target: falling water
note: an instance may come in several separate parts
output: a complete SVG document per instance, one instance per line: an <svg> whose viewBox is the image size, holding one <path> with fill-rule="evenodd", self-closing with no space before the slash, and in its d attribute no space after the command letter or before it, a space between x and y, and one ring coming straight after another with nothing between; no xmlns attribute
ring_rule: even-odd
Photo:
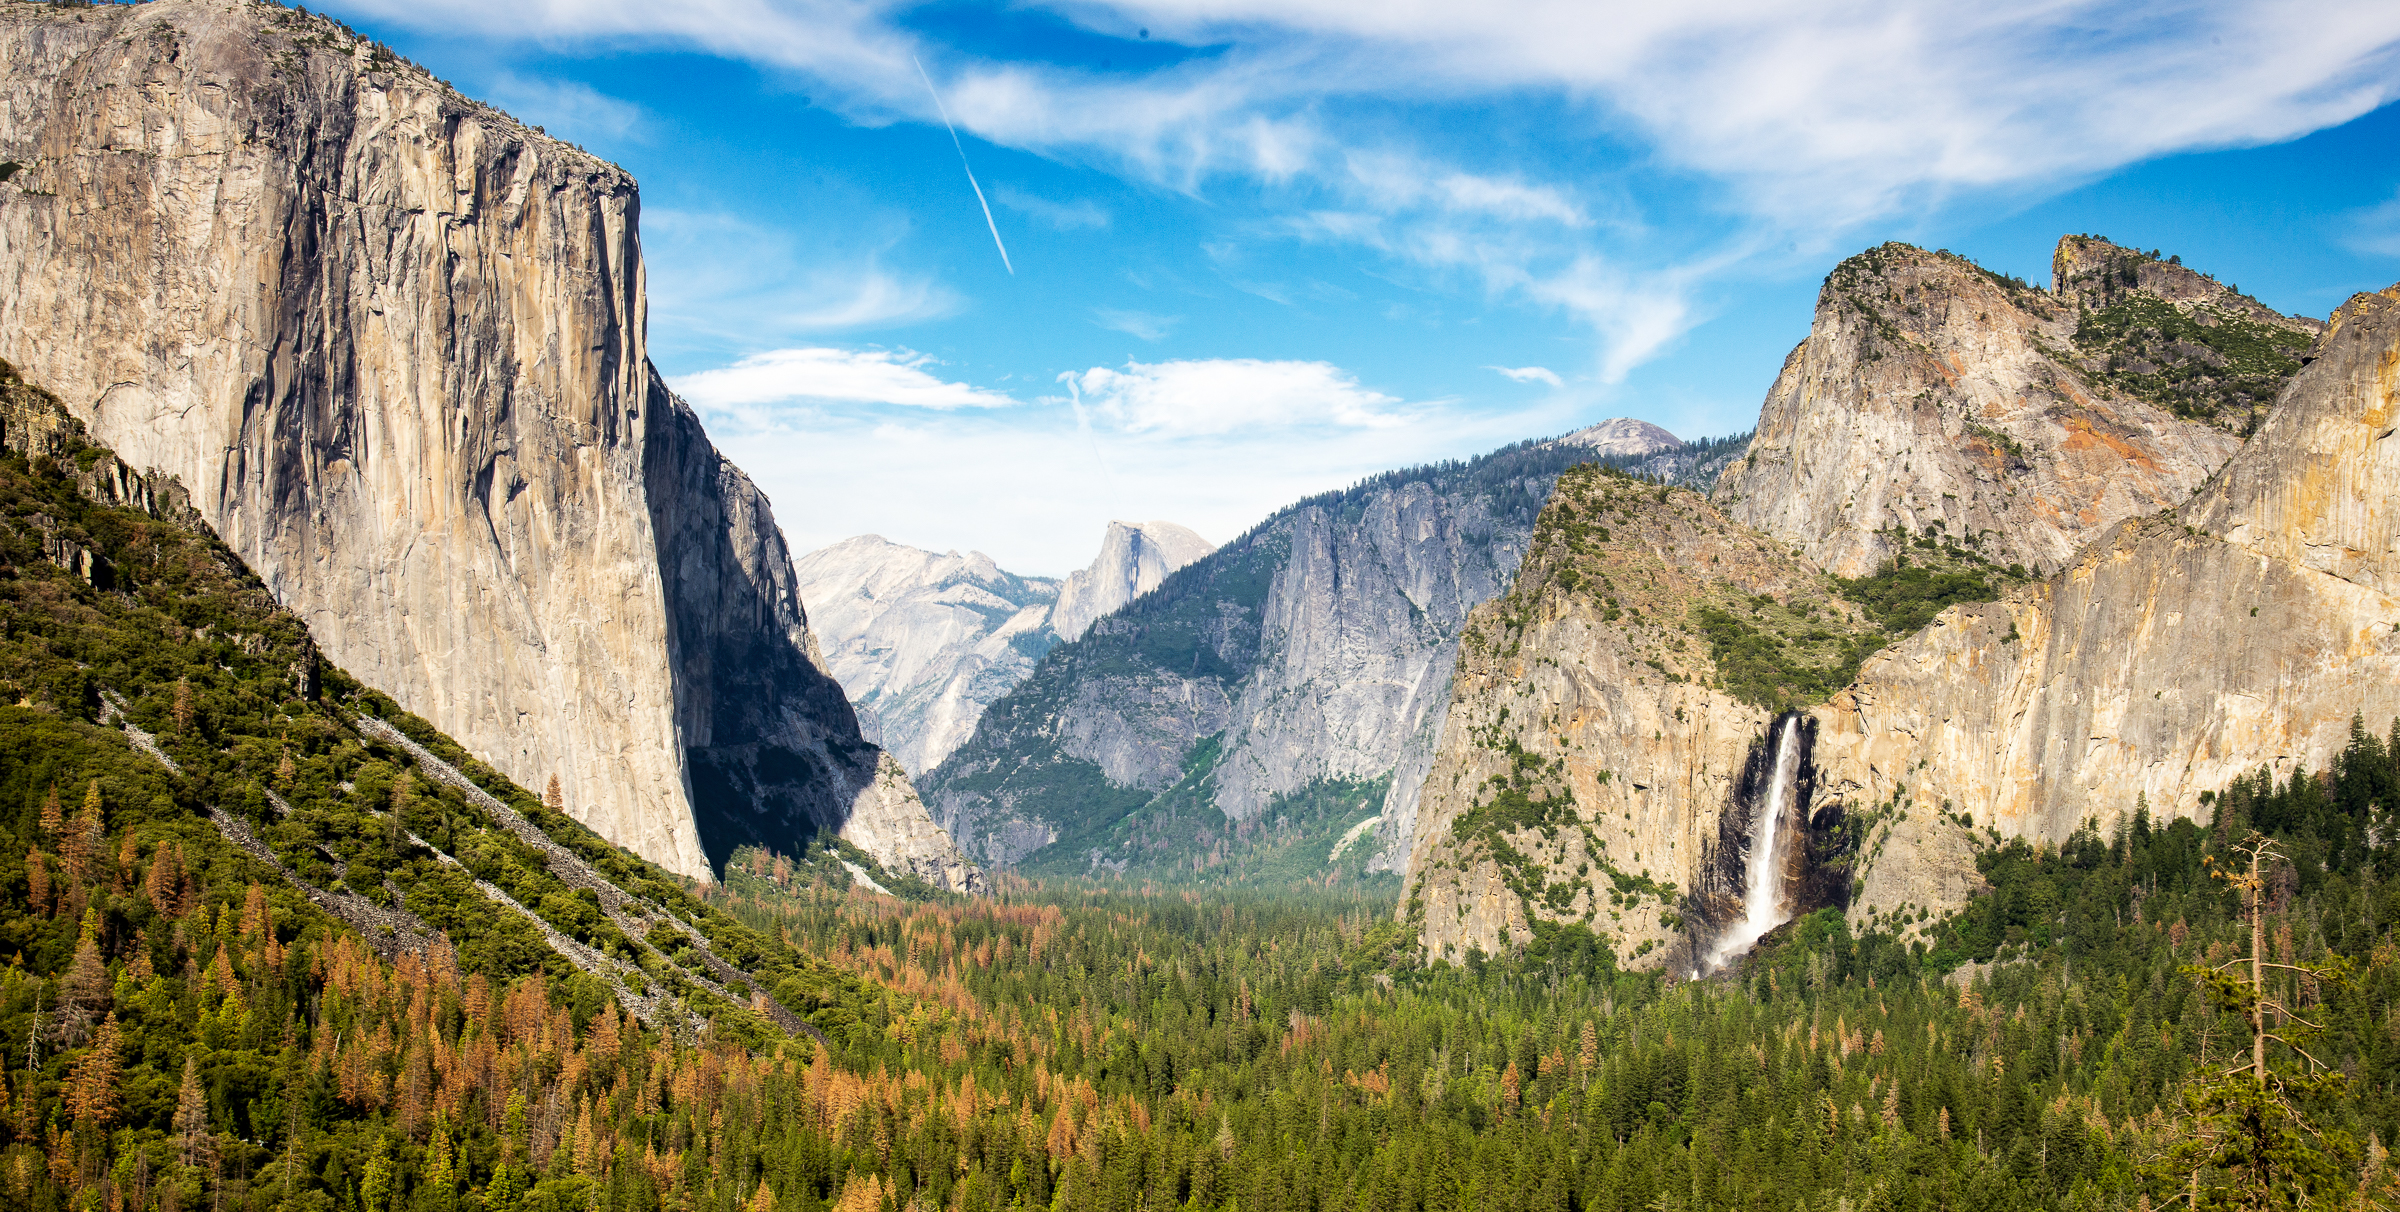
<svg viewBox="0 0 2400 1212"><path fill-rule="evenodd" d="M1758 939L1788 918L1783 902L1783 863L1778 851L1783 816L1795 782L1799 749L1795 737L1798 715L1787 717L1777 738L1772 779L1763 809L1754 815L1744 874L1744 916L1718 940L1707 961L1712 971L1750 948Z"/></svg>

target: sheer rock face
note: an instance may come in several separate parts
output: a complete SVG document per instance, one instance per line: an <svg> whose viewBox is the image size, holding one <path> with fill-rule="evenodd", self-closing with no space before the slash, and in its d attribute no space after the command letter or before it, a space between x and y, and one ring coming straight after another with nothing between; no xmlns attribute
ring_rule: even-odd
<svg viewBox="0 0 2400 1212"><path fill-rule="evenodd" d="M1071 640L1083 635L1091 623L1156 588L1169 574L1209 554L1215 548L1196 533L1171 522L1155 521L1132 523L1111 520L1104 534L1101 548L1091 565L1070 575L1059 588L1049 625L1060 639Z"/></svg>
<svg viewBox="0 0 2400 1212"><path fill-rule="evenodd" d="M2240 440L2089 380L2070 360L2079 311L2055 296L1998 278L1955 256L1890 243L1850 259L1834 270L1821 291L1810 335L1789 357L1768 396L1748 456L1729 467L1716 483L1715 500L1735 519L1797 546L1833 573L1853 577L1873 572L1907 536L1935 530L1968 540L1996 563L2055 569L2119 521L2178 505L2231 455Z"/></svg>
<svg viewBox="0 0 2400 1212"><path fill-rule="evenodd" d="M1869 626L1853 606L1836 598L1815 564L1724 516L1701 496L1580 469L1562 476L1511 592L1476 609L1464 632L1445 725L1414 821L1401 912L1416 921L1429 958L1457 960L1473 948L1497 954L1529 942L1537 922L1587 925L1627 961L1689 971L1722 926L1739 917L1741 849L1760 796L1740 797L1745 774L1775 730L1775 712L1727 693L1709 645L1687 627L1694 606L1709 606L1839 638Z"/></svg>
<svg viewBox="0 0 2400 1212"><path fill-rule="evenodd" d="M1503 590L1523 551L1533 514L1555 474L1577 454L1526 448L1457 468L1419 470L1291 507L1055 649L1015 691L992 705L973 738L924 780L937 817L976 857L1013 864L1082 826L1058 806L1099 801L1133 805L1179 781L1198 742L1223 734L1208 776L1216 807L1235 822L1258 818L1280 797L1328 780L1393 778L1383 809L1379 850L1404 853L1420 777L1440 731L1458 630L1470 609Z"/></svg>
<svg viewBox="0 0 2400 1212"><path fill-rule="evenodd" d="M915 773L931 769L968 738L986 706L1018 683L1056 640L1048 624L1059 581L1009 574L981 552L936 554L868 535L854 537L802 557L797 568L813 626L828 651L829 665L858 710L862 731Z"/></svg>
<svg viewBox="0 0 2400 1212"><path fill-rule="evenodd" d="M1953 608L1931 627L1868 664L1855 687L1819 710L1821 786L1855 805L1902 799L1915 821L1938 820L1932 800L2002 833L2061 840L2088 819L2106 829L2145 801L2153 815L2208 818L2197 798L2256 768L2324 770L2346 739L2354 711L2379 724L2400 711L2400 443L2400 287L2349 302L2254 437L2200 493L2171 515L2121 523L2056 576L1993 605ZM1889 913L1907 906L1956 907L1918 849L1897 838L1866 870L1854 902L1858 913Z"/></svg>
<svg viewBox="0 0 2400 1212"><path fill-rule="evenodd" d="M689 876L709 878L709 851L728 838L767 835L802 815L838 823L908 814L811 650L789 560L764 499L717 451L648 365L635 183L617 168L527 129L317 17L225 0L163 0L137 7L12 6L0 15L0 157L27 165L0 188L0 355L53 387L102 443L189 486L193 505L308 624L331 657L529 787L560 777L571 811L610 839ZM696 788L696 766L751 775ZM955 852L927 842L921 866L955 866Z"/></svg>

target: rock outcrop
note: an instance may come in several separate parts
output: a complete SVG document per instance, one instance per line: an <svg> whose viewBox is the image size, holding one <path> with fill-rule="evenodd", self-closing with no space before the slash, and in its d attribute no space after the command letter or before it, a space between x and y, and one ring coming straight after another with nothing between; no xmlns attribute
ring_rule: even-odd
<svg viewBox="0 0 2400 1212"><path fill-rule="evenodd" d="M1913 536L1935 532L1961 540L1999 564L2054 570L2116 523L2180 504L2240 446L2238 437L2112 385L2101 349L2097 369L2085 367L2077 333L2095 320L2086 303L2213 317L2237 298L2192 271L2148 261L2147 276L2096 295L2079 269L2091 249L2071 238L2061 244L2059 294L2031 288L1948 254L1890 243L1847 260L1826 279L1809 337L1790 355L1766 400L1750 451L1719 478L1714 496L1731 517L1797 546L1830 570L1849 577L1871 572ZM2275 333L2306 333L2308 321L2278 316ZM2220 355L2194 344L2190 365Z"/></svg>
<svg viewBox="0 0 2400 1212"><path fill-rule="evenodd" d="M1209 554L1215 547L1190 530L1174 523L1159 521L1131 523L1111 520L1104 534L1101 548L1091 565L1070 575L1059 588L1049 627L1061 640L1079 639L1093 622L1154 589L1173 572Z"/></svg>
<svg viewBox="0 0 2400 1212"><path fill-rule="evenodd" d="M2400 713L2400 407L2400 287L2350 301L2248 444L2198 495L2175 511L2121 523L2050 580L1990 605L1954 608L1931 627L1866 665L1856 686L1821 708L1820 786L1849 804L1897 803L1918 822L1947 820L2055 842L2090 820L2106 829L2144 804L2155 816L2209 818L2202 797L2254 768L2326 770L2358 712L2379 724ZM1855 898L1861 914L1957 907L1956 889L1903 837L1868 864Z"/></svg>
<svg viewBox="0 0 2400 1212"><path fill-rule="evenodd" d="M869 535L855 537L805 555L797 564L800 587L831 670L851 697L864 732L915 774L931 769L968 738L986 706L1019 683L1057 640L1049 619L1060 592L1058 580L1009 574L981 552L935 554Z"/></svg>
<svg viewBox="0 0 2400 1212"><path fill-rule="evenodd" d="M1846 904L1855 922L1917 934L1979 889L1975 846L1990 833L2055 841L2136 812L2207 819L2204 796L2252 770L2324 769L2361 712L2379 728L2400 710L2400 420L2400 290L2355 298L2326 326L2261 309L2181 266L2069 238L2053 293L2032 291L1943 255L1887 246L1837 269L1820 302L1816 332L1791 358L1767 403L1753 453L1719 479L1715 514L1663 491L1577 475L1563 479L1513 591L1470 623L1441 751L1426 783L1403 907L1434 957L1519 946L1555 929L1591 927L1627 955L1690 970L1723 922L1770 710L1799 708L1806 857L1792 870L1791 909ZM2246 445L2193 406L2182 417L2110 384L2066 347L2091 342L2092 318L2132 306L2200 317L2270 345L2295 331L2324 331ZM1921 628L1885 596L1910 570L1855 583L1903 545L1927 559L2042 562L2060 570L1989 600L1952 605ZM2216 346L2186 348L2184 386L2239 396ZM1918 627L1887 650L1837 594L1856 594L1892 626Z"/></svg>
<svg viewBox="0 0 2400 1212"><path fill-rule="evenodd" d="M1582 446L1602 457L1640 456L1680 450L1686 445L1670 431L1648 422L1630 418L1615 418L1581 429L1557 439L1560 444Z"/></svg>
<svg viewBox="0 0 2400 1212"><path fill-rule="evenodd" d="M935 877L966 871L878 751L860 739L846 702L812 651L788 555L762 495L720 455L648 364L635 183L615 167L524 127L320 16L233 0L161 0L136 7L13 5L0 12L0 158L25 166L0 185L0 354L54 389L99 441L189 487L193 506L308 625L329 656L527 786L560 778L570 810L609 839L695 879L739 839L796 845L793 829L859 827L897 847L890 863Z"/></svg>

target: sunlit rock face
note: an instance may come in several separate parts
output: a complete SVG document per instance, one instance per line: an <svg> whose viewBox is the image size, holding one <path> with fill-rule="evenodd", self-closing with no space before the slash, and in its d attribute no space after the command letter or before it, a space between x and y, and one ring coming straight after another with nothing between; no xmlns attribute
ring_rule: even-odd
<svg viewBox="0 0 2400 1212"><path fill-rule="evenodd" d="M1866 665L1856 686L1820 710L1822 785L1851 803L1905 802L1918 831L1939 832L1940 809L2002 833L2060 840L2089 820L2105 829L2143 805L2155 816L2210 818L2199 797L2256 768L2327 770L2358 712L2379 729L2400 711L2400 446L2400 287L2348 302L2249 443L2195 496L2170 514L2121 522L2050 579L1991 605L1953 608L1931 627ZM1958 904L1955 884L1902 835L1867 870L1856 899L1861 913Z"/></svg>
<svg viewBox="0 0 2400 1212"><path fill-rule="evenodd" d="M814 828L847 828L885 848L879 859L961 882L970 874L884 756L860 739L848 705L814 653L789 557L764 496L721 455L648 363L636 185L622 170L521 125L322 19L268 4L163 0L137 7L13 5L0 14L0 157L25 166L0 187L0 355L54 388L103 443L188 485L194 505L309 627L328 655L528 787L559 777L569 810L609 839L696 879L742 840L790 846Z"/></svg>
<svg viewBox="0 0 2400 1212"><path fill-rule="evenodd" d="M2177 265L2084 238L2068 239L2051 292L2001 280L1948 256L1890 245L1847 263L1828 280L1814 330L1778 378L1750 453L1722 476L1707 508L1655 487L1562 480L1511 592L1469 622L1442 741L1424 789L1401 909L1435 958L1531 945L1546 929L1588 926L1631 962L1702 973L1744 886L1733 855L1756 844L1755 792L1780 734L1764 706L1724 693L1733 676L1693 627L1695 604L1788 624L1796 643L1856 626L1832 577L1872 573L1900 543L1930 533L1965 539L1992 561L2043 567L1999 602L1955 606L1798 707L1792 850L1779 852L1789 909L1845 904L1854 922L1916 933L1980 889L1974 854L1991 833L2056 841L2136 812L2210 819L2201 797L2251 770L2325 769L2360 712L2378 732L2400 711L2400 516L2400 289L2355 298L2327 323L2277 315ZM2158 353L2172 310L2200 327L2249 324L2250 363L2196 340L2179 353ZM2163 388L2125 350L2186 358L2195 369ZM2235 407L2267 378L2285 386L2237 425ZM2293 333L2320 334L2300 356L2279 360Z"/></svg>
<svg viewBox="0 0 2400 1212"><path fill-rule="evenodd" d="M2053 571L2118 522L2179 505L2241 446L2239 436L2139 397L2091 367L2077 336L2090 316L2082 294L2045 291L1997 277L1956 256L1892 244L1870 250L1837 266L1821 290L1810 335L1787 359L1764 405L1750 450L1718 479L1714 498L1733 518L1796 545L1826 568L1845 577L1870 573L1912 535L1935 531L1967 541L1996 562ZM2124 291L2188 310L2229 294L2194 272L2164 265ZM2072 238L2062 244L2062 282L2085 282L2075 269L2089 250ZM2305 343L2311 320L2277 316L2284 334Z"/></svg>
<svg viewBox="0 0 2400 1212"><path fill-rule="evenodd" d="M1197 534L1173 522L1153 521L1139 523L1109 522L1100 550L1091 565L1070 575L1061 583L1050 623L1058 638L1070 640L1081 637L1093 622L1156 588L1169 574L1209 554L1215 548Z"/></svg>
<svg viewBox="0 0 2400 1212"><path fill-rule="evenodd" d="M922 774L967 740L985 707L1023 679L1057 638L1049 623L1060 581L1007 573L981 552L935 554L870 535L848 539L802 557L796 567L813 628L823 644L830 668L850 695L866 736L887 748L908 770Z"/></svg>

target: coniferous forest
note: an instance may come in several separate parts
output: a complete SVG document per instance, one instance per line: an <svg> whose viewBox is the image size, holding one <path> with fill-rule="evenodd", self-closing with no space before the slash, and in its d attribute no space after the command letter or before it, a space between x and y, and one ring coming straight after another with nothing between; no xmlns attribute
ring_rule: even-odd
<svg viewBox="0 0 2400 1212"><path fill-rule="evenodd" d="M1853 932L1834 909L1789 922L1727 977L1683 983L1623 968L1584 931L1551 932L1520 953L1425 966L1385 897L1000 880L994 896L958 898L870 871L903 896L870 895L845 869L865 856L827 841L795 854L742 851L717 887L697 888L616 850L316 657L300 624L174 503L99 504L92 485L116 464L67 428L48 447L0 459L0 933L0 1195L21 1209L637 1210L1006 1209L1444 1210L2282 1207L2388 1208L2400 1195L2387 1151L2400 1129L2400 884L2391 806L2400 777L2400 722L2361 720L2333 770L2245 778L2208 805L2206 828L2170 812L2045 848L1988 835L1978 861L1990 890L1918 943ZM2226 1079L2252 1056L2251 1007L2263 998L2268 1071ZM2272 966L2257 987L2238 979L2256 938Z"/></svg>

